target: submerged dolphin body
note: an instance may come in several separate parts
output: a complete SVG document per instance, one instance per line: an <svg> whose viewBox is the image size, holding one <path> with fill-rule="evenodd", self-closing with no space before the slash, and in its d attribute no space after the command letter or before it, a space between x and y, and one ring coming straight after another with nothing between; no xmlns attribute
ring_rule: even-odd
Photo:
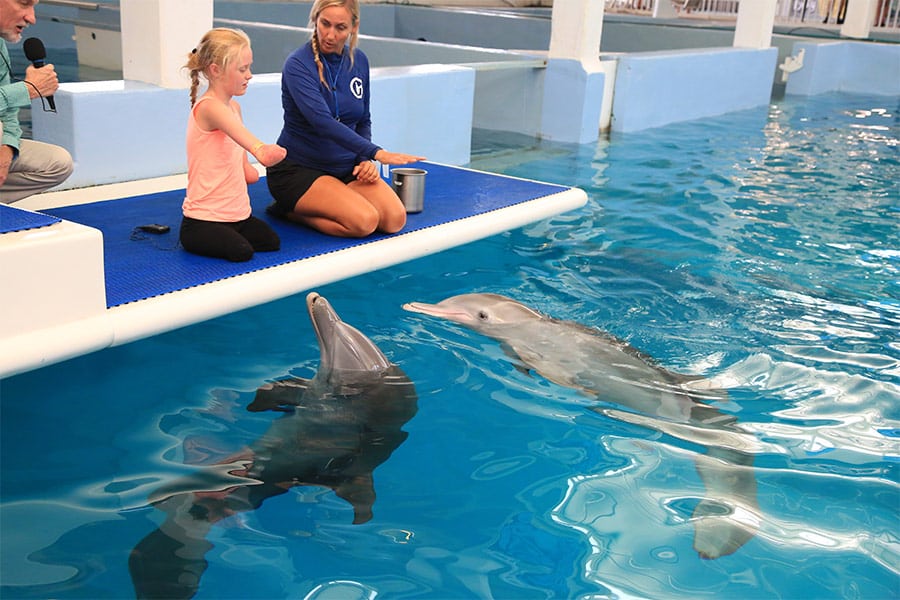
<svg viewBox="0 0 900 600"><path fill-rule="evenodd" d="M698 504L693 513L695 530L694 548L702 558L715 558L733 553L755 535L758 506L752 454L747 452L753 445L735 423L736 419L708 404L728 398L724 390L711 389L706 379L677 374L656 365L650 357L610 334L577 323L548 317L517 301L497 294L473 293L450 297L436 304L407 303L403 309L452 321L499 341L523 366L558 384L579 390L605 402L592 410L616 419L645 426L706 447L708 454L698 456L695 464L707 491L707 497Z"/></svg>
<svg viewBox="0 0 900 600"><path fill-rule="evenodd" d="M157 492L154 504L167 515L164 522L135 546L128 564L138 598L191 598L198 589L200 577L207 565L204 555L213 546L205 538L214 523L233 514L256 509L268 498L284 493L294 486L307 485L328 487L353 506L355 524L370 521L375 497L373 472L408 437L401 427L417 413L417 397L413 384L399 367L391 363L375 344L355 328L342 321L325 298L314 293L307 295L307 308L322 352L319 367L312 381L293 377L260 386L248 411L274 410L288 413L273 422L266 433L247 451L236 455L230 463L200 470L197 475Z"/></svg>

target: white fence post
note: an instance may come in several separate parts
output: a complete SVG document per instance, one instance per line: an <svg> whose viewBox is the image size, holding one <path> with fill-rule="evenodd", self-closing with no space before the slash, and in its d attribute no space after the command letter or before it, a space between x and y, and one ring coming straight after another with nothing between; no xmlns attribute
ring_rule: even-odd
<svg viewBox="0 0 900 600"><path fill-rule="evenodd" d="M591 143L598 138L601 119L604 85L613 85L612 81L606 82L599 55L605 5L604 0L564 0L555 2L553 6L549 58L545 75L541 124L541 137L553 140L580 143Z"/></svg>
<svg viewBox="0 0 900 600"><path fill-rule="evenodd" d="M755 0L751 2L741 2L738 7L738 13L733 43L733 47L744 47L761 49L770 47L776 10L777 0Z"/></svg>
<svg viewBox="0 0 900 600"><path fill-rule="evenodd" d="M868 38L875 19L878 0L848 0L847 9L845 19L840 31L842 36L861 39Z"/></svg>
<svg viewBox="0 0 900 600"><path fill-rule="evenodd" d="M190 80L181 68L187 60L187 56L213 24L213 0L122 0L120 10L123 78L140 81L171 89L190 87Z"/></svg>
<svg viewBox="0 0 900 600"><path fill-rule="evenodd" d="M675 8L675 3L671 0L655 0L653 7L653 11L652 16L655 18L677 18L678 14Z"/></svg>

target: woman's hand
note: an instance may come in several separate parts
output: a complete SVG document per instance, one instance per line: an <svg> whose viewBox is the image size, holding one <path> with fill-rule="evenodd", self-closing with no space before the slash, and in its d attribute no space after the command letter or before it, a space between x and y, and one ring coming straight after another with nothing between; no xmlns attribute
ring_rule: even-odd
<svg viewBox="0 0 900 600"><path fill-rule="evenodd" d="M366 183L373 183L379 179L379 169L372 161L363 161L354 168L353 173L357 180Z"/></svg>
<svg viewBox="0 0 900 600"><path fill-rule="evenodd" d="M383 164L394 165L402 165L427 159L425 157L401 153L390 152L383 149L381 149L376 152L374 159Z"/></svg>
<svg viewBox="0 0 900 600"><path fill-rule="evenodd" d="M285 158L287 153L286 149L276 144L266 144L254 149L253 154L256 158L263 166L268 167L272 166L280 162Z"/></svg>

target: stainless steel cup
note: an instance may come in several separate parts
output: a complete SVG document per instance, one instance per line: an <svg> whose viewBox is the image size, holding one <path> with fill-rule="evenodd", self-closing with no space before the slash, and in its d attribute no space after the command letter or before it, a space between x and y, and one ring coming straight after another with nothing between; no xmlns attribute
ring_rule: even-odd
<svg viewBox="0 0 900 600"><path fill-rule="evenodd" d="M424 202L425 182L426 170L417 168L395 168L391 170L391 179L392 187L399 197L405 208L407 213L417 213L423 210Z"/></svg>

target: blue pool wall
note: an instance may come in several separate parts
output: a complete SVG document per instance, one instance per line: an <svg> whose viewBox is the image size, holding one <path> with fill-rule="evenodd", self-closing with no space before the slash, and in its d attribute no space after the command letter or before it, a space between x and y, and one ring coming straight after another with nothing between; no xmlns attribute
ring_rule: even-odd
<svg viewBox="0 0 900 600"><path fill-rule="evenodd" d="M531 11L527 10L505 11L471 9L461 10L407 5L361 4L360 9L361 33L368 35L462 45L484 48L546 50L549 46L551 20L549 9ZM216 0L214 12L216 18L253 22L257 21L299 27L307 27L311 2L281 2L249 3L244 0Z"/></svg>
<svg viewBox="0 0 900 600"><path fill-rule="evenodd" d="M732 112L764 105L770 101L772 76L776 67L777 49L757 50L734 48L710 49L636 53L624 55L618 60L612 116L612 130L623 132L636 131L682 121Z"/></svg>
<svg viewBox="0 0 900 600"><path fill-rule="evenodd" d="M891 96L900 96L900 45L875 43L834 42L821 44L801 43L795 44L795 55L804 50L803 68L789 75L785 93L796 95L813 95L830 92L864 93Z"/></svg>
<svg viewBox="0 0 900 600"><path fill-rule="evenodd" d="M76 168L62 188L71 188L186 173L185 131L190 108L188 89L166 89L138 82L103 82L66 84L55 94L57 114L33 111L33 126L36 138L63 146L72 153ZM382 68L373 70L371 81L372 92L373 140L386 148L425 156L434 161L454 165L464 164L469 161L472 123L472 100L475 81L473 69L447 65L431 65L419 68ZM246 95L240 98L245 125L262 140L274 143L280 132L282 120L280 74L255 75Z"/></svg>
<svg viewBox="0 0 900 600"><path fill-rule="evenodd" d="M605 87L607 83L606 73L599 68L587 68L579 61L568 59L551 59L547 66L543 89L543 103L541 111L540 128L535 134L543 138L556 141L580 143L590 143L596 141L599 129L603 128L601 121L603 117L601 109Z"/></svg>
<svg viewBox="0 0 900 600"><path fill-rule="evenodd" d="M782 56L797 50L704 47L649 51L606 52L601 44L601 62L609 67L602 72L578 62L547 58L551 20L524 14L505 18L478 11L448 11L396 5L363 5L364 32L360 44L373 65L372 82L373 140L387 149L424 155L434 161L458 166L470 160L472 128L513 132L565 142L593 143L603 129L628 132L765 105L770 101ZM32 110L34 138L62 145L73 153L76 170L62 188L78 187L186 172L184 134L189 108L187 90L171 90L131 81L63 84L57 95L58 114ZM263 140L275 140L281 127L279 71L285 56L308 38L308 3L256 3L216 1L216 25L243 27L254 41L254 77L247 95L240 98L247 126ZM794 43L807 49L807 67L789 76L789 93L809 94L835 90L896 94L896 86L885 75L898 59L899 45L827 41ZM34 35L59 35L62 22L44 18L34 27ZM483 44L486 30L493 43L513 50L458 43ZM604 20L604 41L615 28L615 19ZM609 103L606 116L600 107Z"/></svg>

